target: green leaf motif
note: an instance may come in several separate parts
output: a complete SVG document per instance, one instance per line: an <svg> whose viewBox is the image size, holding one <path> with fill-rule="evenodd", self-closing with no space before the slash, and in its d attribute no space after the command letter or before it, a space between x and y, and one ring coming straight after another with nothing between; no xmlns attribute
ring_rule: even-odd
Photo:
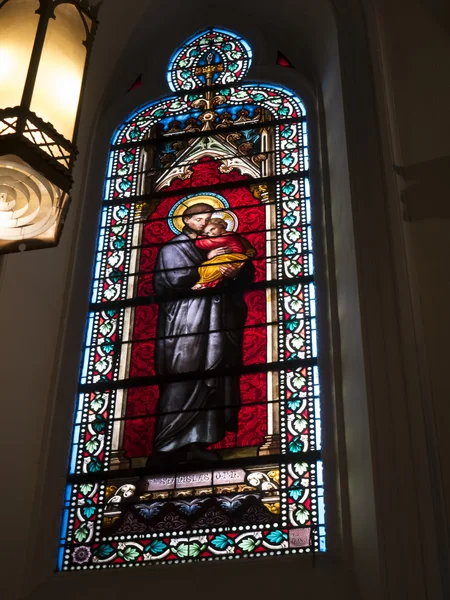
<svg viewBox="0 0 450 600"><path fill-rule="evenodd" d="M292 312L297 312L301 310L303 306L303 305L302 301L298 298L293 297L289 302L289 307Z"/></svg>
<svg viewBox="0 0 450 600"><path fill-rule="evenodd" d="M91 439L86 442L86 449L88 452L88 453L92 454L98 449L99 443L98 439L96 437L92 437Z"/></svg>
<svg viewBox="0 0 450 600"><path fill-rule="evenodd" d="M267 535L267 540L272 544L280 544L284 541L288 539L288 535L287 533L280 530L276 530L271 532Z"/></svg>
<svg viewBox="0 0 450 600"><path fill-rule="evenodd" d="M234 93L231 97L232 100L238 100L238 101L247 99L248 95L249 94L245 91L241 90L241 91Z"/></svg>
<svg viewBox="0 0 450 600"><path fill-rule="evenodd" d="M122 249L126 244L126 240L122 237L121 237L114 240L113 245L116 249Z"/></svg>
<svg viewBox="0 0 450 600"><path fill-rule="evenodd" d="M118 551L118 555L125 560L125 561L130 562L137 559L140 555L140 554L139 550L135 547L131 546L129 546L124 549Z"/></svg>
<svg viewBox="0 0 450 600"><path fill-rule="evenodd" d="M124 153L121 157L122 162L126 163L130 163L133 160L134 156L132 152L128 151L129 152Z"/></svg>
<svg viewBox="0 0 450 600"><path fill-rule="evenodd" d="M106 338L104 342L101 345L101 347L104 353L109 354L113 351L114 347L114 345L111 339L107 338Z"/></svg>
<svg viewBox="0 0 450 600"><path fill-rule="evenodd" d="M303 417L299 416L295 419L294 424L294 429L299 433L303 433L307 425L307 422Z"/></svg>
<svg viewBox="0 0 450 600"><path fill-rule="evenodd" d="M184 543L180 544L175 548L173 550L175 554L181 558L188 557L197 557L203 550L205 547L196 542L191 543Z"/></svg>
<svg viewBox="0 0 450 600"><path fill-rule="evenodd" d="M295 511L294 517L297 523L302 525L306 524L309 519L309 512L304 506L300 506L296 512Z"/></svg>
<svg viewBox="0 0 450 600"><path fill-rule="evenodd" d="M302 271L302 265L297 262L293 261L290 261L287 266L287 270L290 275L295 276L299 275Z"/></svg>
<svg viewBox="0 0 450 600"><path fill-rule="evenodd" d="M294 349L298 351L302 349L304 345L304 338L297 333L295 333L290 336L289 340L290 344Z"/></svg>
<svg viewBox="0 0 450 600"><path fill-rule="evenodd" d="M110 285L103 293L104 297L108 300L111 300L116 295L117 287L116 285Z"/></svg>
<svg viewBox="0 0 450 600"><path fill-rule="evenodd" d="M83 542L87 539L89 535L89 531L88 527L84 524L83 524L75 531L74 535L75 539L79 542Z"/></svg>
<svg viewBox="0 0 450 600"><path fill-rule="evenodd" d="M221 534L217 536L211 541L211 543L215 548L220 550L224 550L229 546L233 546L234 542L232 538L230 538L224 534Z"/></svg>
<svg viewBox="0 0 450 600"><path fill-rule="evenodd" d="M105 321L99 328L100 331L102 335L106 337L113 329L113 324L109 321Z"/></svg>
<svg viewBox="0 0 450 600"><path fill-rule="evenodd" d="M296 463L293 465L293 469L296 474L300 477L303 475L307 472L309 468L307 463L303 462L301 463Z"/></svg>
<svg viewBox="0 0 450 600"><path fill-rule="evenodd" d="M253 93L255 94L251 94L252 99L256 102L260 102L264 100L266 96L264 94L260 93Z"/></svg>
<svg viewBox="0 0 450 600"><path fill-rule="evenodd" d="M129 213L129 209L125 206L120 206L117 210L116 212L117 216L121 219L125 218L128 214Z"/></svg>
<svg viewBox="0 0 450 600"><path fill-rule="evenodd" d="M100 433L104 431L105 427L105 420L102 416L98 415L93 421L91 427L98 433Z"/></svg>
<svg viewBox="0 0 450 600"><path fill-rule="evenodd" d="M96 507L94 506L85 506L81 511L84 517L88 519L95 515L96 511Z"/></svg>
<svg viewBox="0 0 450 600"><path fill-rule="evenodd" d="M87 496L93 489L94 488L93 484L89 483L85 483L80 485L79 489L82 494L82 495Z"/></svg>
<svg viewBox="0 0 450 600"><path fill-rule="evenodd" d="M292 137L295 133L294 129L290 127L285 127L281 132L281 136L288 139L288 138Z"/></svg>
<svg viewBox="0 0 450 600"><path fill-rule="evenodd" d="M172 549L173 552L178 556L182 558L187 557L189 554L189 545L186 543L182 543L177 546L177 547Z"/></svg>
<svg viewBox="0 0 450 600"><path fill-rule="evenodd" d="M121 271L117 269L113 269L109 275L108 276L108 277L112 282L116 284L122 280L122 273Z"/></svg>
<svg viewBox="0 0 450 600"><path fill-rule="evenodd" d="M145 547L145 552L150 552L150 553L155 555L160 554L167 549L167 544L161 540L153 540L150 544Z"/></svg>
<svg viewBox="0 0 450 600"><path fill-rule="evenodd" d="M288 107L284 106L281 106L277 111L279 115L284 116L288 115L289 114L289 110Z"/></svg>
<svg viewBox="0 0 450 600"><path fill-rule="evenodd" d="M289 244L284 250L284 255L290 257L295 256L297 253L297 251L294 245L293 244Z"/></svg>
<svg viewBox="0 0 450 600"><path fill-rule="evenodd" d="M297 501L302 497L304 493L304 489L302 485L300 480L295 480L297 481L294 481L289 490L289 496L296 501Z"/></svg>
<svg viewBox="0 0 450 600"><path fill-rule="evenodd" d="M125 165L117 171L118 175L123 176L124 176L128 175L131 171L131 167Z"/></svg>
<svg viewBox="0 0 450 600"><path fill-rule="evenodd" d="M238 545L244 553L245 552L252 552L256 546L257 544L256 540L253 538L247 537L239 542Z"/></svg>
<svg viewBox="0 0 450 600"><path fill-rule="evenodd" d="M291 181L287 181L282 187L282 191L285 195L289 195L293 193L295 190L295 186Z"/></svg>
<svg viewBox="0 0 450 600"><path fill-rule="evenodd" d="M288 226L291 226L295 224L297 219L294 213L290 212L291 213L287 213L283 219L283 223Z"/></svg>
<svg viewBox="0 0 450 600"><path fill-rule="evenodd" d="M118 264L119 264L122 259L122 253L115 251L109 256L107 261L110 266L114 267ZM116 241L115 239L114 242Z"/></svg>
<svg viewBox="0 0 450 600"><path fill-rule="evenodd" d="M290 229L286 234L286 238L292 243L294 243L298 241L301 237L301 233L296 229Z"/></svg>
<svg viewBox="0 0 450 600"><path fill-rule="evenodd" d="M198 543L193 543L189 545L189 556L193 557L197 557L201 552L202 550L202 546Z"/></svg>
<svg viewBox="0 0 450 600"><path fill-rule="evenodd" d="M291 381L291 382L295 389L300 390L306 385L306 379L301 375L297 372L293 377Z"/></svg>
<svg viewBox="0 0 450 600"><path fill-rule="evenodd" d="M295 317L294 316L290 316L286 324L286 328L290 331L292 332L296 330L299 326L300 325L300 321Z"/></svg>
<svg viewBox="0 0 450 600"><path fill-rule="evenodd" d="M283 204L287 207L286 208L292 211L299 208L299 201L296 199L291 199L287 201Z"/></svg>
<svg viewBox="0 0 450 600"><path fill-rule="evenodd" d="M89 472L97 472L101 470L101 465L100 461L96 458L93 458L89 463L87 467L87 468Z"/></svg>
<svg viewBox="0 0 450 600"><path fill-rule="evenodd" d="M109 362L105 357L101 357L95 364L95 367L98 372L101 373L105 372L108 368L109 366Z"/></svg>
<svg viewBox="0 0 450 600"><path fill-rule="evenodd" d="M135 127L130 131L129 136L132 140L137 138L139 136L140 132L139 128Z"/></svg>
<svg viewBox="0 0 450 600"><path fill-rule="evenodd" d="M289 400L287 403L289 409L293 411L299 410L297 409L300 408L301 404L301 401L299 400Z"/></svg>
<svg viewBox="0 0 450 600"><path fill-rule="evenodd" d="M95 549L94 548L93 554L100 559L106 559L110 557L114 554L114 550L112 546L109 544L101 544L100 546Z"/></svg>
<svg viewBox="0 0 450 600"><path fill-rule="evenodd" d="M287 294L291 295L295 293L297 290L297 286L295 285L290 285L292 286L287 286L284 288Z"/></svg>
<svg viewBox="0 0 450 600"><path fill-rule="evenodd" d="M96 394L96 396L91 400L90 405L91 409L95 412L96 412L103 406L104 400L101 394Z"/></svg>
<svg viewBox="0 0 450 600"><path fill-rule="evenodd" d="M303 449L303 443L300 438L299 436L295 436L290 442L289 444L289 448L290 452L295 453L301 452Z"/></svg>
<svg viewBox="0 0 450 600"><path fill-rule="evenodd" d="M281 158L281 163L286 167L290 167L294 162L294 156L293 158L292 154L289 154L282 159Z"/></svg>

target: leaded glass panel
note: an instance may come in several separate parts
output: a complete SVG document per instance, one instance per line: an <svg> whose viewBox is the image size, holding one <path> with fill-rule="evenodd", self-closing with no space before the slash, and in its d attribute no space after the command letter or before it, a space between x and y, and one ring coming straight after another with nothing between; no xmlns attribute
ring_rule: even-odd
<svg viewBox="0 0 450 600"><path fill-rule="evenodd" d="M249 44L234 34L215 28L196 35L174 54L167 77L174 95L140 108L114 133L108 163L77 404L58 568L63 570L315 551L325 551L325 534L321 448L319 368L317 362L316 308L312 243L307 120L304 105L295 95L279 86L241 82L252 62Z"/></svg>

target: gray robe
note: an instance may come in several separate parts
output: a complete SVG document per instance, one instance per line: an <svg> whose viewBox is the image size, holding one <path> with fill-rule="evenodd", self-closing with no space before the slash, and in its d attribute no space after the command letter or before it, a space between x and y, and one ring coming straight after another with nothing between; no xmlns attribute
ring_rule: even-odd
<svg viewBox="0 0 450 600"><path fill-rule="evenodd" d="M215 289L216 294L190 290L198 280L198 267L206 258L205 254L196 248L194 241L183 233L177 236L163 246L158 254L154 278L154 288L159 301L155 363L157 376L169 376L213 369L238 368L242 367L242 339L247 310L243 296L242 283L252 280L254 271L250 261L246 263L235 280L225 279ZM166 452L175 450L191 443L213 444L223 439L227 431L236 431L240 399L239 376L217 376L206 378L200 374L201 378L182 381L165 382L160 385L160 395L154 445L154 451Z"/></svg>

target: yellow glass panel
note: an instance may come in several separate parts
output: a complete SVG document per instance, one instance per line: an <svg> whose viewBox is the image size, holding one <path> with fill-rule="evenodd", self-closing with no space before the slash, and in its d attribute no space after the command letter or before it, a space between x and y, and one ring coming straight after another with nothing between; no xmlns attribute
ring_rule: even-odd
<svg viewBox="0 0 450 600"><path fill-rule="evenodd" d="M68 139L72 140L73 133L78 106L86 55L86 48L82 43L86 38L86 32L80 16L74 5L62 4L55 11L56 20L50 19L40 62L31 103L30 109L44 120L50 122L56 129L60 133Z"/></svg>
<svg viewBox="0 0 450 600"><path fill-rule="evenodd" d="M36 33L39 17L35 12L39 7L39 0L9 0L0 9L0 109L20 105Z"/></svg>

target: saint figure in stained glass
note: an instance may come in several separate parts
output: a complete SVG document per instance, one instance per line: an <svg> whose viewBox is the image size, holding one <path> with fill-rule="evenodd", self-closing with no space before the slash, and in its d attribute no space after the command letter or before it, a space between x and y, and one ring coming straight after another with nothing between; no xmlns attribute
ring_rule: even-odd
<svg viewBox="0 0 450 600"><path fill-rule="evenodd" d="M247 310L243 295L243 284L252 281L254 269L247 257L233 253L233 240L228 241L223 230L224 220L213 218L215 208L206 201L208 196L200 196L196 203L192 198L182 214L183 230L161 247L157 258L154 279L154 288L159 301L157 334L158 339L155 351L156 374L165 379L160 388L154 449L174 461L186 459L186 453L192 459L214 460L219 457L214 451L207 452L206 448L222 440L228 432L237 432L240 391L238 373L241 369L243 333ZM178 376L183 373L203 373L212 371L208 378L170 381L171 376ZM215 233L217 229L221 235L218 246L208 248L209 238L202 234ZM217 284L219 293L213 295L202 292L212 280ZM210 278L216 264L222 277ZM206 281L199 285L199 270ZM236 375L225 375L226 370L236 370ZM243 243L239 241L239 249L244 250ZM198 292L194 295L190 292L193 288Z"/></svg>

